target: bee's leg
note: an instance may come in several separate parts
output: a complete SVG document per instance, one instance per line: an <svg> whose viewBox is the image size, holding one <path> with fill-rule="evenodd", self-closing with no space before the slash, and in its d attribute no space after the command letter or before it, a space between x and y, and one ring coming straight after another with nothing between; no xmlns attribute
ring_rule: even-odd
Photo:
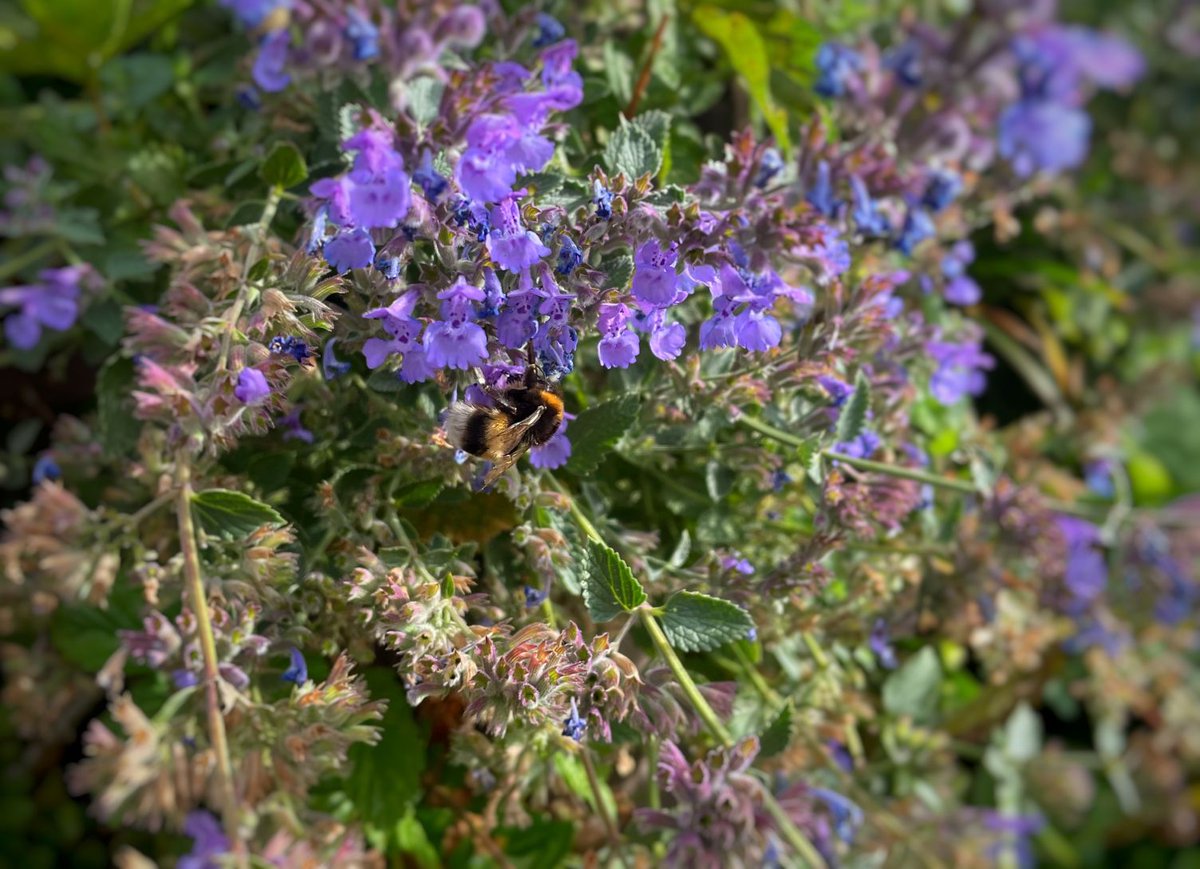
<svg viewBox="0 0 1200 869"><path fill-rule="evenodd" d="M532 339L527 343L526 354L527 363L524 377L526 387L531 388L535 385L539 377L539 374L533 342Z"/></svg>

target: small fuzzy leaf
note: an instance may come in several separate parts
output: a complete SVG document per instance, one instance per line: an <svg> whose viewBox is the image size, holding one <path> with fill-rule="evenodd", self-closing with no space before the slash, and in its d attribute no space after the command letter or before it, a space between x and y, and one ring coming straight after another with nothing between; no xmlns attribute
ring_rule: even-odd
<svg viewBox="0 0 1200 869"><path fill-rule="evenodd" d="M837 443L844 443L858 437L864 428L866 417L870 404L870 383L861 369L856 376L854 391L844 405L839 416L836 434Z"/></svg>
<svg viewBox="0 0 1200 869"><path fill-rule="evenodd" d="M242 493L224 489L211 489L192 495L191 502L193 511L202 528L210 534L231 540L245 537L264 525L282 525L286 521L275 509Z"/></svg>
<svg viewBox="0 0 1200 869"><path fill-rule="evenodd" d="M605 148L605 160L613 174L622 173L628 178L635 179L645 174L657 174L661 165L662 153L649 132L637 124L625 122L612 134Z"/></svg>
<svg viewBox="0 0 1200 869"><path fill-rule="evenodd" d="M639 396L630 394L599 404L580 413L577 420L571 423L569 434L573 451L567 467L571 472L581 475L589 474L594 470L610 449L633 424L640 412L641 400Z"/></svg>
<svg viewBox="0 0 1200 869"><path fill-rule="evenodd" d="M432 77L426 76L411 80L407 87L407 97L409 113L417 123L423 126L427 126L437 119L442 98L445 88L444 83Z"/></svg>
<svg viewBox="0 0 1200 869"><path fill-rule="evenodd" d="M631 569L617 553L605 544L593 540L588 542L587 565L583 577L583 595L590 614L595 622L607 622L622 612L632 610L646 600L645 590L633 575Z"/></svg>
<svg viewBox="0 0 1200 869"><path fill-rule="evenodd" d="M302 183L308 176L308 169L303 156L295 146L287 142L277 142L272 148L259 171L260 177L269 184L285 190Z"/></svg>
<svg viewBox="0 0 1200 869"><path fill-rule="evenodd" d="M759 757L769 757L779 754L787 748L791 738L793 722L793 707L789 702L782 709L777 717L763 732L760 737L760 748Z"/></svg>
<svg viewBox="0 0 1200 869"><path fill-rule="evenodd" d="M889 712L896 715L908 715L919 723L930 721L936 717L942 672L937 653L932 647L926 646L889 676L882 688L883 707Z"/></svg>
<svg viewBox="0 0 1200 869"><path fill-rule="evenodd" d="M441 492L445 485L444 481L439 478L407 483L397 488L394 495L394 502L398 507L407 508L424 507L433 501Z"/></svg>
<svg viewBox="0 0 1200 869"><path fill-rule="evenodd" d="M708 651L737 640L744 639L755 626L751 615L740 607L728 601L695 592L683 591L672 596L667 602L661 619L663 629L673 646L683 651L691 652Z"/></svg>

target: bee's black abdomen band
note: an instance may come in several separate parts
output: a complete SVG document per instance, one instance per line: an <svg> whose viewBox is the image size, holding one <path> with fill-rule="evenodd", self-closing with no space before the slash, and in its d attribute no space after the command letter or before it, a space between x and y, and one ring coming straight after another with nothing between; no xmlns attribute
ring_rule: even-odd
<svg viewBox="0 0 1200 869"><path fill-rule="evenodd" d="M487 439L487 428L489 419L486 413L476 412L467 419L463 429L461 447L467 453L478 456L484 455L488 452Z"/></svg>

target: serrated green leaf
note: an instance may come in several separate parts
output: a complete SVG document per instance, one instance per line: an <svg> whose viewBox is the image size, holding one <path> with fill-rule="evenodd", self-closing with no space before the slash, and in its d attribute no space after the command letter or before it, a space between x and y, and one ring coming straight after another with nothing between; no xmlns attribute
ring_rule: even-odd
<svg viewBox="0 0 1200 869"><path fill-rule="evenodd" d="M620 555L603 543L591 539L588 544L586 569L583 574L583 597L593 620L599 623L608 621L623 612L632 610L646 600L646 593Z"/></svg>
<svg viewBox="0 0 1200 869"><path fill-rule="evenodd" d="M116 457L126 454L136 445L141 424L133 414L130 393L134 383L134 365L131 360L118 356L112 358L102 367L97 384L98 417L101 443L107 457Z"/></svg>
<svg viewBox="0 0 1200 869"><path fill-rule="evenodd" d="M621 126L613 132L605 148L605 161L612 173L623 173L627 178L636 179L645 174L656 175L661 167L662 153L648 131L636 124L623 121Z"/></svg>
<svg viewBox="0 0 1200 869"><path fill-rule="evenodd" d="M426 506L436 498L445 486L445 482L441 478L411 482L398 487L393 496L393 500L396 506L404 508L418 508Z"/></svg>
<svg viewBox="0 0 1200 869"><path fill-rule="evenodd" d="M304 157L295 146L287 142L276 142L259 170L260 177L268 184L286 190L303 182L308 176L308 170Z"/></svg>
<svg viewBox="0 0 1200 869"><path fill-rule="evenodd" d="M281 525L286 521L275 509L242 493L224 489L210 489L192 495L191 500L193 513L203 529L210 534L231 540L243 538L264 525Z"/></svg>
<svg viewBox="0 0 1200 869"><path fill-rule="evenodd" d="M567 466L568 470L579 475L586 475L592 472L613 446L632 425L640 413L641 401L640 396L629 394L584 410L570 426L572 454Z"/></svg>
<svg viewBox="0 0 1200 869"><path fill-rule="evenodd" d="M762 113L778 144L785 152L790 150L790 139L787 123L787 113L776 104L770 90L770 67L767 47L754 22L746 15L737 11L727 12L715 6L705 5L693 11L693 19L699 29L723 48L733 68L742 79L751 97Z"/></svg>
<svg viewBox="0 0 1200 869"><path fill-rule="evenodd" d="M407 87L408 112L415 121L422 126L427 126L437 119L442 98L445 88L445 84L437 79L429 76L425 76L411 80Z"/></svg>
<svg viewBox="0 0 1200 869"><path fill-rule="evenodd" d="M786 703L776 718L763 732L760 737L760 746L759 757L764 758L779 754L788 747L792 735L793 717L793 708L791 703Z"/></svg>
<svg viewBox="0 0 1200 869"><path fill-rule="evenodd" d="M942 672L936 651L927 645L888 677L882 688L882 698L884 709L895 715L908 715L919 723L931 721L937 717Z"/></svg>
<svg viewBox="0 0 1200 869"><path fill-rule="evenodd" d="M862 433L870 405L871 390L869 380L861 369L856 376L854 391L843 406L838 421L836 433L836 439L838 443L844 443L855 439Z"/></svg>
<svg viewBox="0 0 1200 869"><path fill-rule="evenodd" d="M661 617L663 630L674 647L687 652L709 651L730 642L746 638L755 625L749 613L734 603L697 592L683 591L675 594L667 602Z"/></svg>

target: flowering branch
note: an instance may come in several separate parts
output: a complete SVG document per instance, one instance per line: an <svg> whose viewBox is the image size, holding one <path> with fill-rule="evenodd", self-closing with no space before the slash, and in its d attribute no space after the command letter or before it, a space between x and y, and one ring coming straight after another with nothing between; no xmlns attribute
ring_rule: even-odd
<svg viewBox="0 0 1200 869"><path fill-rule="evenodd" d="M226 834L231 842L240 842L239 811L233 779L232 767L218 690L219 666L213 630L199 560L191 502L192 494L190 458L184 448L177 452L176 483L178 530L188 597L194 614L203 658L205 698L210 742L217 760L218 789Z"/></svg>
<svg viewBox="0 0 1200 869"><path fill-rule="evenodd" d="M284 192L279 185L273 185L270 191L259 221L254 227L252 242L244 262L242 273L236 297L226 317L228 328L224 330L217 366L217 371L226 370L232 336L248 298L249 275L263 248L266 234L273 220Z"/></svg>

